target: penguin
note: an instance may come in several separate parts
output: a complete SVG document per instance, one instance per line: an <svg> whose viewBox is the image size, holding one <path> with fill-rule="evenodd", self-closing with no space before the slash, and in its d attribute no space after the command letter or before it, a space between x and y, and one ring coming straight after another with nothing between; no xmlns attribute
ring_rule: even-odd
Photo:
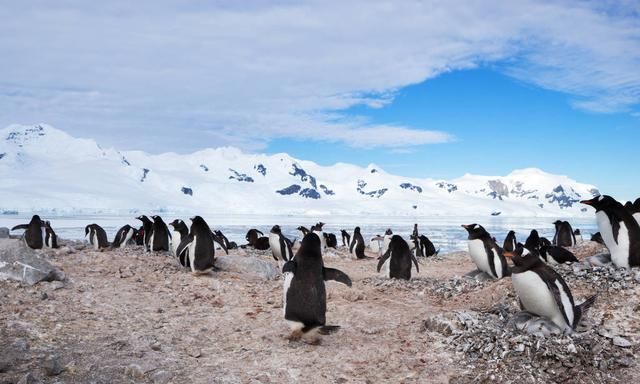
<svg viewBox="0 0 640 384"><path fill-rule="evenodd" d="M525 248L531 252L538 252L541 245L541 239L538 234L537 230L533 229L535 230L531 230L529 237L527 238L525 242L524 247Z"/></svg>
<svg viewBox="0 0 640 384"><path fill-rule="evenodd" d="M58 248L57 236L54 231L49 221L45 221L44 224L45 234L44 241L44 245L49 248Z"/></svg>
<svg viewBox="0 0 640 384"><path fill-rule="evenodd" d="M552 244L550 240L549 240L545 237L539 237L539 246L552 246Z"/></svg>
<svg viewBox="0 0 640 384"><path fill-rule="evenodd" d="M107 238L107 235L104 229L97 224L93 223L85 227L85 237L88 237L91 244L95 250L103 249L104 248L108 248L110 245Z"/></svg>
<svg viewBox="0 0 640 384"><path fill-rule="evenodd" d="M129 225L125 225L119 229L116 234L114 240L111 245L112 248L125 248L126 246L134 236L136 230Z"/></svg>
<svg viewBox="0 0 640 384"><path fill-rule="evenodd" d="M226 236L219 230L214 230L214 236L218 238L224 243L226 248L229 249L237 249L238 247L237 243L235 242L230 242Z"/></svg>
<svg viewBox="0 0 640 384"><path fill-rule="evenodd" d="M584 241L580 230L579 228L576 228L573 233L575 240L575 245L580 244Z"/></svg>
<svg viewBox="0 0 640 384"><path fill-rule="evenodd" d="M24 229L25 231L23 237L28 247L35 249L42 249L44 244L43 233L43 223L41 219L38 215L33 215L32 218L28 224L22 224L14 226L11 230L15 230Z"/></svg>
<svg viewBox="0 0 640 384"><path fill-rule="evenodd" d="M425 257L436 256L439 252L439 248L437 251L433 243L424 235L420 235L419 238L419 242L421 250L421 254Z"/></svg>
<svg viewBox="0 0 640 384"><path fill-rule="evenodd" d="M213 234L209 226L203 218L199 216L195 216L190 219L192 222L188 236L182 240L178 248L178 258L182 265L191 269L193 274L204 274L209 272L214 269L215 255L215 251Z"/></svg>
<svg viewBox="0 0 640 384"><path fill-rule="evenodd" d="M149 243L152 251L169 251L170 249L169 245L171 240L171 235L167 226L161 217L157 215L152 216L153 221L152 232Z"/></svg>
<svg viewBox="0 0 640 384"><path fill-rule="evenodd" d="M596 232L596 233L591 235L590 241L596 242L601 244L603 245L605 244L603 239L600 233L601 232Z"/></svg>
<svg viewBox="0 0 640 384"><path fill-rule="evenodd" d="M323 235L325 239L326 246L329 248L337 248L337 239L334 233L323 233Z"/></svg>
<svg viewBox="0 0 640 384"><path fill-rule="evenodd" d="M419 274L419 269L418 262L415 256L412 254L408 244L401 236L393 235L388 248L384 255L380 259L377 266L377 272L380 272L381 266L386 265L386 269L385 273L388 278L392 278L410 280L411 276L412 262L415 264L416 270ZM386 262L388 258L390 260Z"/></svg>
<svg viewBox="0 0 640 384"><path fill-rule="evenodd" d="M417 222L415 225L414 223L414 228L412 234L410 238L413 242L414 245L415 257L423 257L422 249L420 245L420 242L418 228Z"/></svg>
<svg viewBox="0 0 640 384"><path fill-rule="evenodd" d="M341 230L341 233L343 245L345 247L349 247L350 245L350 241L351 237L349 233L345 230Z"/></svg>
<svg viewBox="0 0 640 384"><path fill-rule="evenodd" d="M634 203L628 202L625 205L625 206L635 220L640 224L640 197L633 202Z"/></svg>
<svg viewBox="0 0 640 384"><path fill-rule="evenodd" d="M314 331L320 334L328 334L338 330L339 326L326 326L327 296L326 292L325 281L332 280L339 282L351 287L352 283L348 275L336 269L324 267L321 249L321 242L316 233L308 233L303 239L300 247L293 259L284 264L282 271L284 276L283 293L283 306L284 318L291 328L290 340L297 340L304 336L312 336L311 342L316 343L320 341L315 334L309 332Z"/></svg>
<svg viewBox="0 0 640 384"><path fill-rule="evenodd" d="M384 236L383 237L383 241L382 245L381 252L384 255L388 249L392 238L393 237L393 233L391 229L389 227L385 232Z"/></svg>
<svg viewBox="0 0 640 384"><path fill-rule="evenodd" d="M145 236L144 227L142 226L139 228L138 228L134 234L133 239L135 244L140 246L143 245L144 245L144 240Z"/></svg>
<svg viewBox="0 0 640 384"><path fill-rule="evenodd" d="M514 252L516 244L517 244L515 233L513 230L510 230L507 235L505 239L503 244L503 248L504 252Z"/></svg>
<svg viewBox="0 0 640 384"><path fill-rule="evenodd" d="M279 225L274 225L271 230L269 236L269 245L272 251L272 255L276 261L282 261L287 262L293 258L293 254L290 243L282 233Z"/></svg>
<svg viewBox="0 0 640 384"><path fill-rule="evenodd" d="M604 241L611 254L611 260L618 267L629 268L635 266L640 266L640 227L631 214L620 203L610 196L606 195L602 195L592 199L580 201L581 203L592 206L596 209L596 218L599 230Z"/></svg>
<svg viewBox="0 0 640 384"><path fill-rule="evenodd" d="M258 239L259 238L263 236L263 232L260 231L256 229L250 229L247 233L245 237L246 241L247 241L248 245L256 247L255 246L255 244Z"/></svg>
<svg viewBox="0 0 640 384"><path fill-rule="evenodd" d="M543 260L549 264L558 264L578 262L579 261L572 252L562 247L556 246L541 246L539 253Z"/></svg>
<svg viewBox="0 0 640 384"><path fill-rule="evenodd" d="M296 229L301 232L303 237L310 232L310 230L303 226L300 226L296 228Z"/></svg>
<svg viewBox="0 0 640 384"><path fill-rule="evenodd" d="M495 279L499 279L509 275L510 271L502 251L492 239L490 234L480 225L474 223L469 225L462 225L468 232L468 240L469 254L479 270L483 271Z"/></svg>
<svg viewBox="0 0 640 384"><path fill-rule="evenodd" d="M323 250L327 248L326 239L324 236L323 230L323 226L326 224L322 222L318 222L313 226L311 228L311 232L316 233L320 239L321 241L322 248Z"/></svg>
<svg viewBox="0 0 640 384"><path fill-rule="evenodd" d="M514 253L513 260L514 266L512 270L512 283L519 298L522 309L552 321L557 326L565 333L571 333L579 323L585 312L595 301L596 295L592 296L583 303L576 306L571 291L561 276L541 260L536 251L532 252L519 245Z"/></svg>
<svg viewBox="0 0 640 384"><path fill-rule="evenodd" d="M553 223L555 226L555 234L553 240L553 245L560 246L573 247L576 243L575 236L572 229L570 224L566 221L557 220Z"/></svg>
<svg viewBox="0 0 640 384"><path fill-rule="evenodd" d="M153 230L153 223L146 215L142 215L136 218L136 219L141 221L143 224L143 235L144 233L143 239L144 237L143 245L145 246L145 250L148 252L152 251L151 250L151 242L150 242Z"/></svg>
<svg viewBox="0 0 640 384"><path fill-rule="evenodd" d="M360 226L355 227L351 241L349 251L350 249L350 253L358 259L363 259L367 258L364 253L365 245L364 239L360 231Z"/></svg>
<svg viewBox="0 0 640 384"><path fill-rule="evenodd" d="M269 239L270 238L266 237L262 236L264 237L260 237L255 241L254 246L254 248L258 250L267 250L270 248Z"/></svg>
<svg viewBox="0 0 640 384"><path fill-rule="evenodd" d="M177 255L177 250L183 239L187 237L189 233L189 229L182 219L175 219L167 225L169 225L173 227L171 239L171 250L175 257Z"/></svg>

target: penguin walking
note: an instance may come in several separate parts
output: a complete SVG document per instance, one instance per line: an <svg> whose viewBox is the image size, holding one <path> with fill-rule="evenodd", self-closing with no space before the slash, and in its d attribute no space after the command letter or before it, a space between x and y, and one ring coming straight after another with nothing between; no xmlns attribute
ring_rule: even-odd
<svg viewBox="0 0 640 384"><path fill-rule="evenodd" d="M300 247L294 258L283 265L284 280L283 295L283 305L284 317L291 329L290 340L297 340L304 336L310 338L309 342L316 343L320 342L316 333L328 334L336 331L340 326L326 326L327 299L325 281L330 280L337 281L351 287L352 283L350 278L344 273L336 269L324 267L321 250L321 243L319 237L314 233L310 233L303 237Z"/></svg>
<svg viewBox="0 0 640 384"><path fill-rule="evenodd" d="M127 246L134 236L136 231L134 228L127 224L120 228L117 232L115 236L114 240L111 245L112 248L124 248Z"/></svg>
<svg viewBox="0 0 640 384"><path fill-rule="evenodd" d="M263 232L260 231L254 228L248 231L245 237L246 241L247 241L248 245L255 247L256 243L260 237L264 236Z"/></svg>
<svg viewBox="0 0 640 384"><path fill-rule="evenodd" d="M171 244L171 250L176 258L178 254L177 251L183 239L187 237L189 233L189 229L182 219L175 219L168 224L173 227L171 239L172 239Z"/></svg>
<svg viewBox="0 0 640 384"><path fill-rule="evenodd" d="M580 305L575 305L574 299L570 290L563 278L554 270L542 261L536 252L531 252L520 245L514 253L513 260L514 266L512 270L512 283L520 301L522 309L552 321L558 327L565 333L571 333L579 323L585 312L595 301L596 295L592 296Z"/></svg>
<svg viewBox="0 0 640 384"><path fill-rule="evenodd" d="M97 250L105 248L108 248L110 245L108 241L106 232L102 227L97 224L93 223L85 227L85 237L88 237L90 243L96 251Z"/></svg>
<svg viewBox="0 0 640 384"><path fill-rule="evenodd" d="M279 225L274 225L271 230L269 236L269 245L271 249L272 255L276 261L282 261L287 262L293 258L293 253L291 248L291 244L282 233L281 229Z"/></svg>
<svg viewBox="0 0 640 384"><path fill-rule="evenodd" d="M560 264L577 262L579 261L572 252L562 247L556 246L540 246L540 255L544 261L550 264Z"/></svg>
<svg viewBox="0 0 640 384"><path fill-rule="evenodd" d="M341 230L342 242L344 247L349 247L351 242L351 237L349 233L345 230L343 230L345 229Z"/></svg>
<svg viewBox="0 0 640 384"><path fill-rule="evenodd" d="M382 266L386 265L385 275L389 278L392 278L408 280L411 278L412 260L415 265L417 273L419 273L418 261L412 253L407 243L401 236L393 235L388 248L384 255L380 259L377 266L377 272L380 272Z"/></svg>
<svg viewBox="0 0 640 384"><path fill-rule="evenodd" d="M354 228L354 230L350 245L350 253L358 259L363 259L367 258L364 253L365 248L365 244L364 239L360 231L360 226Z"/></svg>
<svg viewBox="0 0 640 384"><path fill-rule="evenodd" d="M485 272L496 280L509 275L510 271L503 253L491 236L482 226L474 223L469 225L462 225L468 232L468 242L469 254L479 270Z"/></svg>
<svg viewBox="0 0 640 384"><path fill-rule="evenodd" d="M424 257L428 257L435 256L439 253L439 248L437 251L433 243L429 240L427 236L423 235L419 235L419 244L421 249L421 253Z"/></svg>
<svg viewBox="0 0 640 384"><path fill-rule="evenodd" d="M44 244L43 233L43 223L41 219L38 215L33 215L32 218L28 224L22 224L14 226L11 230L17 230L21 229L25 230L23 237L28 247L35 249L42 249Z"/></svg>
<svg viewBox="0 0 640 384"><path fill-rule="evenodd" d="M49 221L45 221L44 224L45 233L44 240L44 245L49 248L58 248L57 236L51 225Z"/></svg>
<svg viewBox="0 0 640 384"><path fill-rule="evenodd" d="M153 223L146 215L142 215L136 218L136 219L141 221L143 225L143 244L147 252L151 252L151 238L153 230Z"/></svg>
<svg viewBox="0 0 640 384"><path fill-rule="evenodd" d="M192 222L189 234L183 239L178 247L177 252L178 259L183 266L191 269L193 274L204 274L209 272L214 269L215 255L215 251L213 234L209 226L203 218L199 216L195 216L190 219Z"/></svg>
<svg viewBox="0 0 640 384"><path fill-rule="evenodd" d="M510 253L514 252L517 243L515 233L515 231L511 230L510 230L507 235L505 239L503 244L503 248L504 252L510 252Z"/></svg>
<svg viewBox="0 0 640 384"><path fill-rule="evenodd" d="M606 246L609 250L611 254L611 260L618 267L629 268L635 266L640 266L640 227L631 214L623 206L623 205L610 196L606 195L602 195L592 199L580 201L581 203L592 206L596 209L596 218L600 234Z"/></svg>
<svg viewBox="0 0 640 384"><path fill-rule="evenodd" d="M150 245L152 251L170 251L169 245L171 240L171 235L167 226L161 217L157 215L152 216L153 221L152 232L150 239Z"/></svg>
<svg viewBox="0 0 640 384"><path fill-rule="evenodd" d="M553 240L553 245L571 247L576 244L576 239L570 224L566 221L557 220L553 223L555 226L555 234Z"/></svg>

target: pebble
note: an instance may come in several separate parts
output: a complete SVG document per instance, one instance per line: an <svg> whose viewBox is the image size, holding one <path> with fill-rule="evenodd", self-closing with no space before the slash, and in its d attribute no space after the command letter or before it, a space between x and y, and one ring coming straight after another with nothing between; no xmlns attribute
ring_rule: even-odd
<svg viewBox="0 0 640 384"><path fill-rule="evenodd" d="M633 343L630 341L620 336L615 336L612 341L615 346L626 348L633 346Z"/></svg>
<svg viewBox="0 0 640 384"><path fill-rule="evenodd" d="M125 376L128 376L135 379L143 378L144 376L144 372L141 366L136 364L130 364L130 365L126 367L124 372Z"/></svg>
<svg viewBox="0 0 640 384"><path fill-rule="evenodd" d="M39 383L39 379L38 381L30 372L21 377L21 379L16 383L19 384L35 384Z"/></svg>
<svg viewBox="0 0 640 384"><path fill-rule="evenodd" d="M62 373L66 369L61 363L58 355L51 355L44 361L44 367L45 373L49 376L56 376Z"/></svg>
<svg viewBox="0 0 640 384"><path fill-rule="evenodd" d="M170 382L173 377L173 376L170 372L163 370L158 370L151 375L151 380L153 383L160 384L165 384Z"/></svg>

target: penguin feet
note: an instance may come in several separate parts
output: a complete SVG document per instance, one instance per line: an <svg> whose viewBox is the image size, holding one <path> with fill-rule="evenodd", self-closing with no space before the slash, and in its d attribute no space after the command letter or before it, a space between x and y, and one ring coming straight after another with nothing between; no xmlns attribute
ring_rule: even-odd
<svg viewBox="0 0 640 384"><path fill-rule="evenodd" d="M300 329L295 329L297 330L292 330L292 332L285 338L287 339L291 342L298 341L302 338L303 334L302 330Z"/></svg>

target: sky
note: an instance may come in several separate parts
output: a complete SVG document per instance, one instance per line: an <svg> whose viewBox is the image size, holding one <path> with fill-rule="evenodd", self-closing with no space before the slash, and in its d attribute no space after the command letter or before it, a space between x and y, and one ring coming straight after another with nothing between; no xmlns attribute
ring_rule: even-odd
<svg viewBox="0 0 640 384"><path fill-rule="evenodd" d="M599 186L602 192L626 199L640 195L640 172L636 162L640 140L640 1L232 1L72 1L0 0L0 125L47 123L76 136L93 138L102 145L158 153L169 151L187 153L208 147L235 146L249 152L286 153L325 165L343 161L363 165L374 163L391 173L414 177L455 178L467 173L504 175L517 168L536 167Z"/></svg>

